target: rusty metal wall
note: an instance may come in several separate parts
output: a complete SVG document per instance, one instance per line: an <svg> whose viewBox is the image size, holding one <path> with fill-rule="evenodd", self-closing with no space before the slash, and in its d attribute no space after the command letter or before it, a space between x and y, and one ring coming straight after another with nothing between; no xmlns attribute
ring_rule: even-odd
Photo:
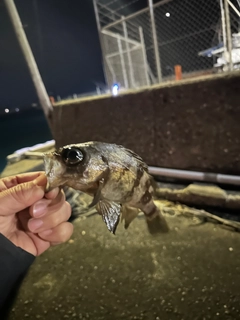
<svg viewBox="0 0 240 320"><path fill-rule="evenodd" d="M58 146L73 143L95 140L121 144L139 153L149 165L172 168L195 170L233 174L240 174L240 72L223 76L208 77L204 80L185 81L180 83L164 87L154 87L144 90L116 97L103 97L72 102L54 107L53 122L53 134Z"/></svg>

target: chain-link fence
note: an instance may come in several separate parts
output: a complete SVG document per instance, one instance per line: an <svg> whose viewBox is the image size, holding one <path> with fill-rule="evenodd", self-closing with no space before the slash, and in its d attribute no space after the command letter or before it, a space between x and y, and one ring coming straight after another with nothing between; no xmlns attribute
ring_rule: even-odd
<svg viewBox="0 0 240 320"><path fill-rule="evenodd" d="M104 60L105 75L109 86L116 82L125 88L134 88L170 80L179 79L236 69L240 62L240 42L239 38L240 6L240 0L163 0L159 1L141 0L126 1L122 0L95 0L95 9Z"/></svg>

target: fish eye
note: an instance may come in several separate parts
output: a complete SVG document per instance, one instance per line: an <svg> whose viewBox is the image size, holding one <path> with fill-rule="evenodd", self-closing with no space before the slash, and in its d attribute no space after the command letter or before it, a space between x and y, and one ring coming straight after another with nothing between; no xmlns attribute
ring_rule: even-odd
<svg viewBox="0 0 240 320"><path fill-rule="evenodd" d="M75 165L79 163L83 160L83 154L80 149L71 147L67 148L64 148L62 152L62 158L64 162L68 165Z"/></svg>

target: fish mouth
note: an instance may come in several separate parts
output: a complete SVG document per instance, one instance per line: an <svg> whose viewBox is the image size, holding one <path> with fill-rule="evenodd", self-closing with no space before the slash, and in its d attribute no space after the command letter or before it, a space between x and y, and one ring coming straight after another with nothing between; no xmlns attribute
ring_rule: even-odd
<svg viewBox="0 0 240 320"><path fill-rule="evenodd" d="M46 190L47 192L52 190L53 188L61 186L64 182L63 179L63 175L65 171L64 168L57 158L56 160L54 155L50 153L51 154L45 154L44 157L44 165L45 171L47 178L47 185Z"/></svg>

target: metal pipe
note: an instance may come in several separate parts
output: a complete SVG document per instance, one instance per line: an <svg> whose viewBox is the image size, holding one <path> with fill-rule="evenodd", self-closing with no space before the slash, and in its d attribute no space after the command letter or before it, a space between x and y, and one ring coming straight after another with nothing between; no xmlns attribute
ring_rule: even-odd
<svg viewBox="0 0 240 320"><path fill-rule="evenodd" d="M119 18L123 18L125 22L125 16L122 16L117 12L111 9L105 5L101 3L98 3L98 8L99 8L100 5L101 8L105 8L104 9L109 11L113 16L112 20L114 21L112 22L116 22L113 20L115 20L115 16ZM136 24L135 26L134 23L130 21L129 20L129 25L130 25L135 28L136 28ZM133 32L135 32L135 30L131 28L129 29ZM103 13L99 11L99 9L98 10L98 12L102 13L104 15Z"/></svg>
<svg viewBox="0 0 240 320"><path fill-rule="evenodd" d="M152 31L153 41L155 57L157 72L157 76L159 84L162 80L161 68L160 61L160 57L158 43L157 34L156 29L154 12L153 5L153 0L148 0L149 4L149 8L150 16Z"/></svg>
<svg viewBox="0 0 240 320"><path fill-rule="evenodd" d="M122 70L124 83L124 87L126 90L126 88L128 89L129 87L127 74L126 70L125 61L124 59L122 45L121 40L118 36L117 40L118 42L118 46L120 58Z"/></svg>
<svg viewBox="0 0 240 320"><path fill-rule="evenodd" d="M108 74L107 71L106 67L107 63L105 56L105 50L103 38L102 34L102 30L100 20L99 14L98 13L97 0L93 0L93 4L94 8L96 21L98 32L100 44L102 52L103 66L104 75L105 81L109 86L109 83L107 75Z"/></svg>
<svg viewBox="0 0 240 320"><path fill-rule="evenodd" d="M124 37L117 33L112 32L105 30L103 30L102 33L109 36L114 38L118 37L120 39L124 41L125 39ZM136 46L139 46L139 42L136 41L129 38L128 37L128 42Z"/></svg>
<svg viewBox="0 0 240 320"><path fill-rule="evenodd" d="M103 30L105 30L111 28L116 25L118 25L118 24L128 20L134 18L139 15L148 11L148 8L143 8L145 9L139 10L140 11L134 13L127 16L125 16L111 23L104 27L103 26Z"/></svg>
<svg viewBox="0 0 240 320"><path fill-rule="evenodd" d="M135 87L134 75L133 70L132 58L131 57L129 44L128 39L128 33L126 21L124 21L122 22L123 28L125 41L126 45L126 49L127 53L129 67L130 83L130 88ZM123 15L122 17L124 17Z"/></svg>
<svg viewBox="0 0 240 320"><path fill-rule="evenodd" d="M236 13L240 18L240 13L230 0L228 0L228 3Z"/></svg>
<svg viewBox="0 0 240 320"><path fill-rule="evenodd" d="M152 82L152 84L157 84L157 80L154 75L148 63L148 73Z"/></svg>
<svg viewBox="0 0 240 320"><path fill-rule="evenodd" d="M111 23L104 27L103 26L103 30L109 29L110 28L124 21L126 21L130 19L134 18L144 13L148 12L149 8L147 7L127 16L124 16L124 18L122 18L116 21ZM172 1L174 0L162 0L155 4L153 4L153 8L155 8L163 5Z"/></svg>
<svg viewBox="0 0 240 320"><path fill-rule="evenodd" d="M106 10L110 11L111 13L120 17L121 17L121 15L110 8L105 4L99 3L99 6L105 9Z"/></svg>
<svg viewBox="0 0 240 320"><path fill-rule="evenodd" d="M145 44L143 31L142 27L139 27L140 40L141 44L143 57L144 67L144 71L146 79L146 80L147 85L151 85L150 84L148 73L148 63L147 59L146 50Z"/></svg>
<svg viewBox="0 0 240 320"><path fill-rule="evenodd" d="M234 185L240 185L240 176L233 175L229 175L214 173L191 171L184 170L170 169L158 167L149 166L149 173L154 176L166 177L185 180L198 181L217 183L227 184Z"/></svg>
<svg viewBox="0 0 240 320"><path fill-rule="evenodd" d="M106 58L106 62L112 76L113 81L111 82L114 83L117 81L115 72L113 67L112 66L108 56L107 54Z"/></svg>
<svg viewBox="0 0 240 320"><path fill-rule="evenodd" d="M107 54L106 57L108 58L112 58L118 56L119 56L119 52L113 52L115 53ZM133 52L131 51L139 50L141 48L140 44L137 48L137 46L132 48L130 51ZM123 50L122 53L127 54L127 50Z"/></svg>
<svg viewBox="0 0 240 320"><path fill-rule="evenodd" d="M29 69L38 97L46 118L49 122L49 116L53 109L53 108L48 95L46 89L44 85L39 71L35 60L29 44L22 24L15 5L13 0L5 0L5 4L9 15L13 25L15 32L21 48Z"/></svg>
<svg viewBox="0 0 240 320"><path fill-rule="evenodd" d="M231 24L229 10L228 0L224 0L225 9L226 21L227 39L227 44L229 59L229 71L231 71L233 70L232 55L232 39L231 28Z"/></svg>
<svg viewBox="0 0 240 320"><path fill-rule="evenodd" d="M226 52L227 43L226 38L226 29L225 18L225 14L223 6L223 0L220 0L220 5L221 15L222 25L223 39L224 51Z"/></svg>

